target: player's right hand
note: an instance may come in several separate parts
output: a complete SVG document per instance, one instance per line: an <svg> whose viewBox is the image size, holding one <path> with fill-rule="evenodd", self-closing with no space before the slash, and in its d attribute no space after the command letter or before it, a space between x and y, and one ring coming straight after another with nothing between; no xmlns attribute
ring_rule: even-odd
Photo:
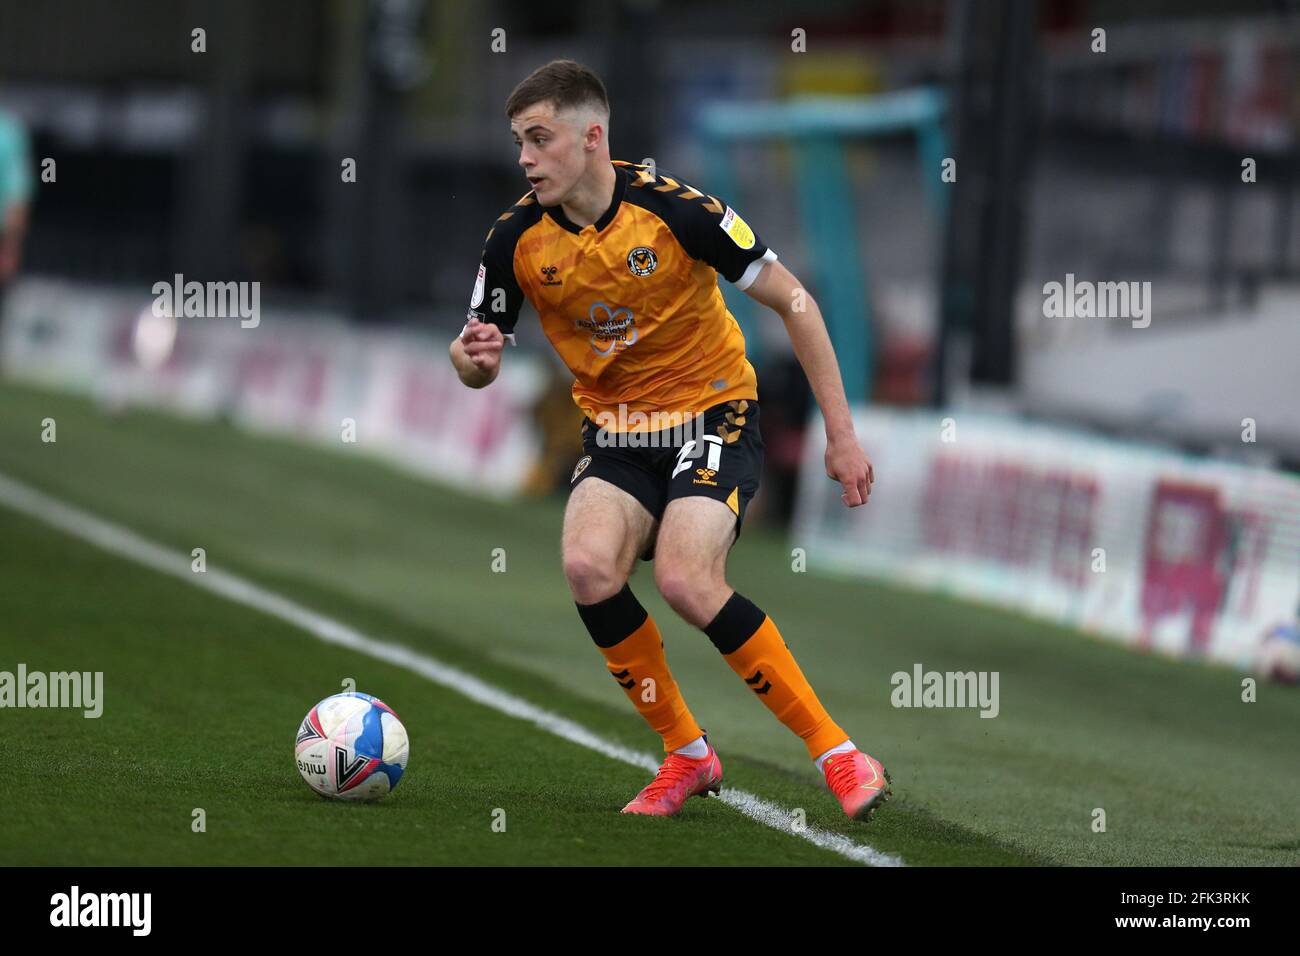
<svg viewBox="0 0 1300 956"><path fill-rule="evenodd" d="M495 324L481 322L475 317L471 317L461 336L461 340L466 354L477 368L486 372L493 372L499 364L505 340L503 334Z"/></svg>

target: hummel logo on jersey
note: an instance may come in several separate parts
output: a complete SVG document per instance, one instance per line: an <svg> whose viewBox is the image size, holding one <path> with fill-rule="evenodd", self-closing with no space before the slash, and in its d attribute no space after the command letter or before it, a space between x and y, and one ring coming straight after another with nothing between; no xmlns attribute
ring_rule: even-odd
<svg viewBox="0 0 1300 956"><path fill-rule="evenodd" d="M562 280L557 280L555 276L558 270L554 265L540 268L543 276L542 286L557 286L562 285Z"/></svg>

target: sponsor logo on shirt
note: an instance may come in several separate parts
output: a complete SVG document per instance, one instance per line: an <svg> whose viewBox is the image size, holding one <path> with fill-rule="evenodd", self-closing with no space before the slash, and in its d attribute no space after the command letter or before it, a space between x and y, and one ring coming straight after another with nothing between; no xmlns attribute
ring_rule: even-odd
<svg viewBox="0 0 1300 956"><path fill-rule="evenodd" d="M631 310L625 307L612 308L603 302L596 302L590 307L588 317L575 319L575 328L591 333L590 342L593 349L598 355L607 356L616 351L624 351L636 342L638 333Z"/></svg>
<svg viewBox="0 0 1300 956"><path fill-rule="evenodd" d="M732 240L740 248L746 250L753 248L756 240L753 232L747 224L732 208L728 206L720 222L720 227Z"/></svg>
<svg viewBox="0 0 1300 956"><path fill-rule="evenodd" d="M470 304L471 309L477 309L482 303L484 299L486 271L485 264L480 264Z"/></svg>

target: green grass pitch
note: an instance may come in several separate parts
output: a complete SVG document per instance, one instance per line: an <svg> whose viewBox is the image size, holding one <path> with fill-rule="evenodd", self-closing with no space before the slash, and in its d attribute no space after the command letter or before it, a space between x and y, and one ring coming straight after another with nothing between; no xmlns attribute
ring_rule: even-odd
<svg viewBox="0 0 1300 956"><path fill-rule="evenodd" d="M627 818L616 812L649 775L468 700L405 670L320 642L280 621L112 555L0 506L0 669L105 671L105 714L95 721L68 710L0 710L0 745L9 775L0 793L0 864L467 864L838 865L842 857L750 820L718 800L694 800L673 820ZM726 764L726 783L806 813L809 824L848 835L914 865L1294 865L1300 862L1300 763L1294 757L1300 693L1262 683L1258 703L1243 704L1238 672L1141 655L1018 615L872 583L791 571L787 539L751 526L730 557L730 582L772 616L835 719L895 775L895 799L867 826L844 821L800 744L747 693L702 634L671 614L643 564L631 585L661 626L675 675ZM330 451L145 412L109 418L81 399L5 383L0 390L0 472L179 551L204 547L210 566L227 569L372 635L428 654L646 754L659 748L606 673L576 614L558 563L562 501L490 503L417 480L365 456L363 444ZM393 705L412 734L411 767L396 792L372 807L327 802L311 793L294 768L291 742L303 713L347 678ZM973 711L893 709L888 676L919 662L930 669L999 671L1002 713L990 721ZM57 419L57 443L39 441L43 418ZM505 548L506 573L491 573L493 548ZM1092 832L1093 808L1106 810L1106 833ZM206 833L191 832L193 809L206 811ZM492 830L495 810L505 810L505 832Z"/></svg>

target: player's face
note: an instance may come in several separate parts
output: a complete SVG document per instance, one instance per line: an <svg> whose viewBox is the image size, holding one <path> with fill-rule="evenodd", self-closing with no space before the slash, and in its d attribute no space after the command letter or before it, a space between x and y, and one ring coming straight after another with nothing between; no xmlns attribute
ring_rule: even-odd
<svg viewBox="0 0 1300 956"><path fill-rule="evenodd" d="M568 116L557 116L552 104L544 102L521 111L511 120L511 129L516 145L520 149L519 162L541 205L552 206L562 203L584 174L586 160L582 143L582 136L575 122Z"/></svg>

